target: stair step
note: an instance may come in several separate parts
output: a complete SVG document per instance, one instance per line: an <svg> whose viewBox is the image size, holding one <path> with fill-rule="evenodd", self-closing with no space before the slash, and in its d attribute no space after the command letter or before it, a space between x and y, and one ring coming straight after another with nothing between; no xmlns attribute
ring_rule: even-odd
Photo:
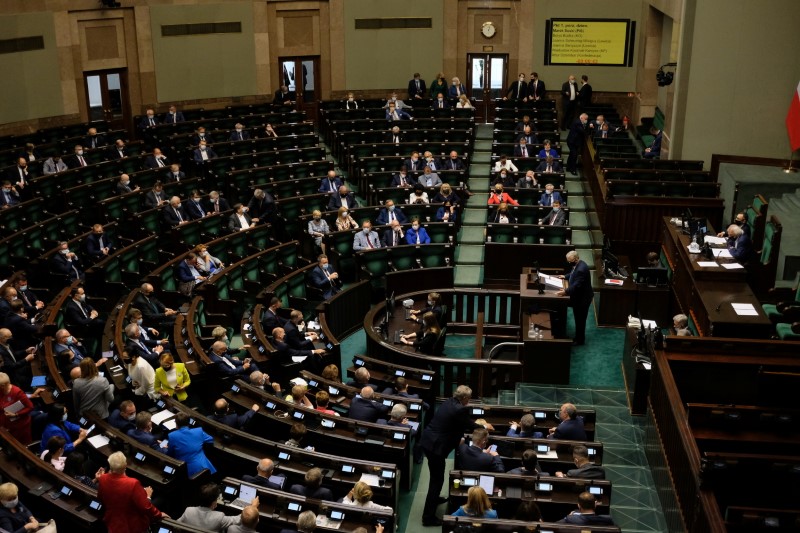
<svg viewBox="0 0 800 533"><path fill-rule="evenodd" d="M479 153L474 153L471 159L472 163L481 163L485 165L490 163L491 158L491 154L487 152L477 152Z"/></svg>
<svg viewBox="0 0 800 533"><path fill-rule="evenodd" d="M470 187L474 194L469 198L473 206L476 206L488 203L489 196L489 192L475 192L478 191L483 191L488 189L488 183L485 185L481 184L479 180L478 186L472 186L472 183Z"/></svg>
<svg viewBox="0 0 800 533"><path fill-rule="evenodd" d="M463 224L468 225L485 225L487 218L486 209L474 208L470 207L470 208L465 209L462 221Z"/></svg>
<svg viewBox="0 0 800 533"><path fill-rule="evenodd" d="M465 265L482 265L484 261L485 247L484 245L459 245L455 251L455 261L458 266Z"/></svg>
<svg viewBox="0 0 800 533"><path fill-rule="evenodd" d="M479 139L474 142L473 153L484 152L491 152L492 143L491 139Z"/></svg>
<svg viewBox="0 0 800 533"><path fill-rule="evenodd" d="M601 227L597 213L594 211L590 211L587 213L589 220L589 224L592 229L600 229Z"/></svg>
<svg viewBox="0 0 800 533"><path fill-rule="evenodd" d="M483 267L476 265L456 265L454 275L454 285L457 287L473 287L480 288L483 283Z"/></svg>
<svg viewBox="0 0 800 533"><path fill-rule="evenodd" d="M578 247L591 248L592 244L593 244L592 239L588 231L577 231L572 233L572 244Z"/></svg>
<svg viewBox="0 0 800 533"><path fill-rule="evenodd" d="M458 236L458 242L461 244L484 244L485 232L486 228L483 226L462 226Z"/></svg>
<svg viewBox="0 0 800 533"><path fill-rule="evenodd" d="M577 212L571 209L569 215L569 224L573 229L573 234L576 229L580 230L584 230L589 228L589 222L587 214L583 212Z"/></svg>
<svg viewBox="0 0 800 533"><path fill-rule="evenodd" d="M490 184L489 178L479 177L472 177L469 182L470 188L473 193L472 199L474 199L476 195L484 195L487 197L484 199L488 201L488 192L484 193L483 191L488 191Z"/></svg>

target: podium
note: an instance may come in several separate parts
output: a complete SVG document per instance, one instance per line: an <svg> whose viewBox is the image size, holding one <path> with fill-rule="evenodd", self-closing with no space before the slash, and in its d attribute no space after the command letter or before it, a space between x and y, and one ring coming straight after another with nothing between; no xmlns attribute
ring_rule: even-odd
<svg viewBox="0 0 800 533"><path fill-rule="evenodd" d="M537 276L535 269L525 267L520 276L520 332L524 359L533 361L534 376L529 381L547 384L569 384L571 350L572 342L566 335L566 313L570 297L557 295L559 288L546 285L541 294L536 282ZM532 338L530 334L531 321L538 326L543 338Z"/></svg>

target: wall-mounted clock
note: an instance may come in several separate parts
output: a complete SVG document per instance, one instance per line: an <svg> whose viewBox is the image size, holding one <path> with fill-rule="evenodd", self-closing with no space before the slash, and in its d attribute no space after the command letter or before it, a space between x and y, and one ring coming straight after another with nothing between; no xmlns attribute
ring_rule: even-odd
<svg viewBox="0 0 800 533"><path fill-rule="evenodd" d="M491 38L496 34L497 30L495 26L492 21L487 21L482 24L481 30L481 34L486 38Z"/></svg>

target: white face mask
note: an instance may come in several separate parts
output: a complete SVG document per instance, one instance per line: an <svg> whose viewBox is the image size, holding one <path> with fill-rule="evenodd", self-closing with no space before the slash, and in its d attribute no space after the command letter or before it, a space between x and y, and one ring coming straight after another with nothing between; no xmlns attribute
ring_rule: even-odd
<svg viewBox="0 0 800 533"><path fill-rule="evenodd" d="M4 507L9 509L13 509L17 506L19 502L18 498L14 498L13 500L5 501L2 502Z"/></svg>
<svg viewBox="0 0 800 533"><path fill-rule="evenodd" d="M76 152L78 156L82 156L83 154L83 150L79 150Z"/></svg>
<svg viewBox="0 0 800 533"><path fill-rule="evenodd" d="M242 128L236 128L236 132L239 133L241 133L243 131Z"/></svg>
<svg viewBox="0 0 800 533"><path fill-rule="evenodd" d="M65 250L60 250L60 253L64 255L66 255L70 253L69 249L63 249Z"/></svg>
<svg viewBox="0 0 800 533"><path fill-rule="evenodd" d="M416 230L415 231L419 229L419 225L415 224L413 226L412 224L412 229Z"/></svg>
<svg viewBox="0 0 800 533"><path fill-rule="evenodd" d="M363 228L363 233L365 234L369 234L370 232L370 228Z"/></svg>
<svg viewBox="0 0 800 533"><path fill-rule="evenodd" d="M346 211L342 213L343 218L344 217L348 217L349 213Z"/></svg>

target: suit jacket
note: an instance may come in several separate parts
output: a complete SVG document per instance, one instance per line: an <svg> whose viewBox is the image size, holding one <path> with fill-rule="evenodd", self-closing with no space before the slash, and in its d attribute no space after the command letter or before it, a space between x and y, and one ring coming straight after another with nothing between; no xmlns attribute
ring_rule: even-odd
<svg viewBox="0 0 800 533"><path fill-rule="evenodd" d="M255 415L256 411L251 409L240 415L234 412L223 415L212 414L208 417L220 423L236 429L243 429L252 419Z"/></svg>
<svg viewBox="0 0 800 533"><path fill-rule="evenodd" d="M531 132L526 135L524 130L519 132L515 140L518 143L520 139L524 138L527 144L528 151L529 157L534 157L537 153L533 145L537 144L539 142L535 131L531 127Z"/></svg>
<svg viewBox="0 0 800 533"><path fill-rule="evenodd" d="M70 281L83 278L83 273L80 260L76 258L69 262L64 255L58 253L53 255L51 262L52 267L54 272L61 275L67 276Z"/></svg>
<svg viewBox="0 0 800 533"><path fill-rule="evenodd" d="M208 213L204 207L203 207L201 202L194 203L196 202L190 198L184 202L184 209L191 219L195 220L203 217Z"/></svg>
<svg viewBox="0 0 800 533"><path fill-rule="evenodd" d="M167 199L163 191L159 193L151 190L145 194L144 203L145 207L152 209L158 207L161 201L163 201Z"/></svg>
<svg viewBox="0 0 800 533"><path fill-rule="evenodd" d="M405 159L404 164L408 172L422 172L425 166L425 162L420 158L415 162L410 158L406 160Z"/></svg>
<svg viewBox="0 0 800 533"><path fill-rule="evenodd" d="M285 324L284 329L286 334L284 341L291 347L298 350L313 350L314 346L313 342L305 338L305 336L301 333L293 322L289 321Z"/></svg>
<svg viewBox="0 0 800 533"><path fill-rule="evenodd" d="M384 231L381 237L381 243L382 247L389 247L406 244L405 234L401 231L396 238L396 243L393 236L394 230L390 228Z"/></svg>
<svg viewBox="0 0 800 533"><path fill-rule="evenodd" d="M459 94L466 94L466 90L463 84L458 85L451 85L448 92L450 98L455 99L459 98Z"/></svg>
<svg viewBox="0 0 800 533"><path fill-rule="evenodd" d="M393 118L392 114L388 108L386 108L385 113L385 119L390 121L395 120L409 120L412 118L410 114L402 109L396 106L395 111L396 112L398 119Z"/></svg>
<svg viewBox="0 0 800 533"><path fill-rule="evenodd" d="M456 171L464 170L464 166L462 160L458 157L455 159L451 159L450 157L446 157L441 160L441 169L446 170L458 170Z"/></svg>
<svg viewBox="0 0 800 533"><path fill-rule="evenodd" d="M567 141L568 145L572 149L573 146L578 146L584 141L588 124L584 125L579 118L574 121L570 127L567 137Z"/></svg>
<svg viewBox="0 0 800 533"><path fill-rule="evenodd" d="M235 130L231 132L228 140L231 141L250 140L250 135L247 130L243 129L241 133L236 131Z"/></svg>
<svg viewBox="0 0 800 533"><path fill-rule="evenodd" d="M25 311L29 317L33 317L39 312L36 308L36 302L38 299L36 295L32 290L28 289L24 290L17 289L19 299L23 302ZM3 303L4 301L7 305L7 301L3 299ZM0 323L2 323L2 319L0 319ZM10 313L10 307L8 312Z"/></svg>
<svg viewBox="0 0 800 533"><path fill-rule="evenodd" d="M427 91L425 81L421 79L418 80L412 79L408 83L408 93L409 99L414 100L418 96L421 98L427 98ZM417 87L417 80L419 84L419 90Z"/></svg>
<svg viewBox="0 0 800 533"><path fill-rule="evenodd" d="M656 135L650 147L650 154L659 154L662 141L663 133L661 130Z"/></svg>
<svg viewBox="0 0 800 533"><path fill-rule="evenodd" d="M319 487L311 491L305 485L296 484L289 488L289 493L300 495L308 498L326 501L334 501L334 497L332 492L330 489L323 487Z"/></svg>
<svg viewBox="0 0 800 533"><path fill-rule="evenodd" d="M193 150L193 160L197 163L203 163L203 160L200 148ZM208 146L206 150L208 159L213 159L217 158L217 154Z"/></svg>
<svg viewBox="0 0 800 533"><path fill-rule="evenodd" d="M107 156L108 160L117 160L122 159L129 156L128 155L127 149L122 149L121 151L114 145L109 148L107 152Z"/></svg>
<svg viewBox="0 0 800 533"><path fill-rule="evenodd" d="M245 474L240 478L247 483L269 488L277 490L282 490L281 486L276 483L269 481L269 478L262 476L256 475L256 476Z"/></svg>
<svg viewBox="0 0 800 533"><path fill-rule="evenodd" d="M387 208L382 208L376 220L376 224L381 225L385 225L391 222L390 214ZM394 210L391 214L402 224L406 223L407 219L405 215L399 207L395 206Z"/></svg>
<svg viewBox="0 0 800 533"><path fill-rule="evenodd" d="M191 220L184 208L180 204L177 208L167 205L162 210L162 216L165 223L170 226L177 226L182 221L187 221Z"/></svg>
<svg viewBox="0 0 800 533"><path fill-rule="evenodd" d="M526 154L527 155L523 156L522 145L516 144L514 150L514 158L530 157L534 157L535 153L529 144L525 146Z"/></svg>
<svg viewBox="0 0 800 533"><path fill-rule="evenodd" d="M336 177L331 185L330 181L327 177L322 179L318 192L322 193L326 193L330 192L334 194L338 192L340 186L342 186L342 182L340 178Z"/></svg>
<svg viewBox="0 0 800 533"><path fill-rule="evenodd" d="M129 339L126 341L125 348L129 355L136 354L141 357L142 357L156 369L159 365L160 354L153 351L151 347L148 347L140 337L141 345L133 339Z"/></svg>
<svg viewBox="0 0 800 533"><path fill-rule="evenodd" d="M457 458L456 460L459 469L483 472L496 472L505 473L505 468L501 459L499 456L493 456L484 452L481 448L474 446L467 446L464 442L458 446Z"/></svg>
<svg viewBox="0 0 800 533"><path fill-rule="evenodd" d="M43 165L43 172L45 175L49 175L64 171L69 168L62 158L57 162L52 159L53 158L48 158Z"/></svg>
<svg viewBox="0 0 800 533"><path fill-rule="evenodd" d="M202 428L195 428L183 427L169 433L169 441L168 454L172 457L186 462L187 466L187 473L189 477L193 476L206 467L213 474L217 472L206 456L203 450L204 445L213 443L213 437L205 433ZM209 527L205 525L201 527Z"/></svg>
<svg viewBox="0 0 800 533"><path fill-rule="evenodd" d="M582 109L591 104L592 92L592 88L590 84L586 83L581 86L578 93L578 102Z"/></svg>
<svg viewBox="0 0 800 533"><path fill-rule="evenodd" d="M354 234L353 250L355 251L376 248L380 248L381 246L380 240L378 234L374 231L370 231L369 235L365 235L362 230Z"/></svg>
<svg viewBox="0 0 800 533"><path fill-rule="evenodd" d="M185 260L179 262L176 269L176 276L179 281L184 283L193 281L197 281L195 277Z"/></svg>
<svg viewBox="0 0 800 533"><path fill-rule="evenodd" d="M145 325L150 326L155 326L161 321L167 318L165 314L166 306L152 295L149 298L140 292L135 297L133 301L133 307L140 310L142 313Z"/></svg>
<svg viewBox="0 0 800 533"><path fill-rule="evenodd" d="M117 194L121 194L120 195L129 193L133 192L133 188L129 185L125 185L121 182L117 182L116 188Z"/></svg>
<svg viewBox="0 0 800 533"><path fill-rule="evenodd" d="M205 530L219 532L223 532L233 525L241 525L241 513L234 516L227 516L223 512L210 509L206 507L199 506L197 507L187 507L183 514L178 518L178 522L184 523L191 526ZM170 450L172 447L172 437L170 437Z"/></svg>
<svg viewBox="0 0 800 533"><path fill-rule="evenodd" d="M283 105L287 102L294 102L295 100L294 93L290 91L284 93L279 89L275 94L273 101L274 104Z"/></svg>
<svg viewBox="0 0 800 533"><path fill-rule="evenodd" d="M185 173L182 171L178 171L177 176L169 169L165 174L165 182L168 183L180 182L186 179Z"/></svg>
<svg viewBox="0 0 800 533"><path fill-rule="evenodd" d="M61 160L66 163L69 168L78 168L82 166L80 163L79 156L76 154L74 154L65 158ZM86 153L82 156L87 167L93 163L87 158Z"/></svg>
<svg viewBox="0 0 800 533"><path fill-rule="evenodd" d="M551 147L548 151L543 148L539 151L538 156L541 159L545 159L549 156L554 158L555 159L559 158L560 157L558 153L555 149Z"/></svg>
<svg viewBox="0 0 800 533"><path fill-rule="evenodd" d="M202 138L200 135L196 134L192 136L192 138L191 142L193 146L198 146L200 142L200 141L205 140L207 144L211 144L214 142L211 136L207 131Z"/></svg>
<svg viewBox="0 0 800 533"><path fill-rule="evenodd" d="M225 198L219 196L218 200L219 212L223 212L227 211L231 209L229 204ZM205 211L212 213L215 212L215 208L214 203L209 200L206 203Z"/></svg>
<svg viewBox="0 0 800 533"><path fill-rule="evenodd" d="M432 419L427 425L422 433L421 444L423 450L443 458L454 450L465 433L470 433L479 426L470 419L468 407L463 405L454 398L448 398L442 405L438 407Z"/></svg>
<svg viewBox="0 0 800 533"><path fill-rule="evenodd" d="M94 149L102 147L108 144L105 136L101 134L98 134L94 136L87 136L82 146L87 149Z"/></svg>
<svg viewBox="0 0 800 533"><path fill-rule="evenodd" d="M113 250L113 244L110 237L106 234L99 235L91 232L87 237L86 244L86 250L89 256L94 259L98 259L104 257L101 250L100 243L100 237L102 236L104 248L105 247Z"/></svg>
<svg viewBox="0 0 800 533"><path fill-rule="evenodd" d="M574 307L586 306L590 305L594 294L591 283L591 277L589 267L583 260L579 260L568 277L569 285L565 292L570 298L570 305ZM583 422L581 418L578 425L583 426ZM585 440L585 431L584 438L579 440ZM555 437L559 439L564 437ZM559 427L564 424L564 421Z"/></svg>
<svg viewBox="0 0 800 533"><path fill-rule="evenodd" d="M330 196L329 202L327 208L328 211L337 211L342 205L342 199L339 193L335 193ZM347 204L349 210L353 209L358 207L358 203L353 193L349 192L346 196Z"/></svg>
<svg viewBox="0 0 800 533"><path fill-rule="evenodd" d="M271 336L274 329L278 327L284 327L288 320L273 313L271 309L265 308L262 314L262 326L263 330L267 336Z"/></svg>
<svg viewBox="0 0 800 533"><path fill-rule="evenodd" d="M185 119L183 113L179 111L175 113L169 113L165 114L164 118L163 123L168 124L173 124L183 122L185 122Z"/></svg>
<svg viewBox="0 0 800 533"><path fill-rule="evenodd" d="M243 213L242 215L244 218L247 225L243 226L241 221L239 217L235 212L229 216L228 223L228 229L230 230L237 231L249 228L252 223L252 219L248 213Z"/></svg>
<svg viewBox="0 0 800 533"><path fill-rule="evenodd" d="M158 442L155 436L150 433L135 428L128 431L127 435L137 441L155 450L163 451L160 447Z"/></svg>
<svg viewBox="0 0 800 533"><path fill-rule="evenodd" d="M438 98L434 98L432 102L431 107L434 109L449 109L450 105L447 99L448 98L443 98L440 105Z"/></svg>
<svg viewBox="0 0 800 533"><path fill-rule="evenodd" d="M89 317L94 308L87 303L82 303L81 305L86 314L84 314L76 301L70 297L65 304L65 323L72 326L79 326L83 328L86 328L93 324L101 321L97 318L93 319Z"/></svg>
<svg viewBox="0 0 800 533"><path fill-rule="evenodd" d="M532 80L528 85L528 97L534 99L539 99L544 98L546 92L546 88L545 84L542 80L538 80L534 87L534 81Z"/></svg>
<svg viewBox="0 0 800 533"><path fill-rule="evenodd" d="M160 159L164 167L159 166L156 156L150 155L145 159L145 164L146 168L153 169L158 168L169 167L170 164L165 156L162 155Z"/></svg>
<svg viewBox="0 0 800 533"><path fill-rule="evenodd" d="M424 187L439 187L442 183L441 179L436 172L432 172L429 174L420 174L419 176L418 183ZM427 183L430 179L430 184Z"/></svg>
<svg viewBox="0 0 800 533"><path fill-rule="evenodd" d="M592 463L586 463L578 468L567 470L566 477L589 479L599 479L603 480L606 477L604 468Z"/></svg>
<svg viewBox="0 0 800 533"><path fill-rule="evenodd" d="M118 533L140 533L148 530L150 523L161 518L162 514L152 503L148 498L144 489L139 481L124 474L107 473L100 476L98 483L98 497L106 509L103 518L109 532Z"/></svg>
<svg viewBox="0 0 800 533"><path fill-rule="evenodd" d="M506 97L520 101L528 97L528 85L526 82L514 81L506 92Z"/></svg>
<svg viewBox="0 0 800 533"><path fill-rule="evenodd" d="M563 206L563 199L558 191L553 191L553 194L547 194L547 192L543 192L539 200L539 204L543 206L548 206L548 207L552 206L552 201L556 200L560 201Z"/></svg>
<svg viewBox="0 0 800 533"><path fill-rule="evenodd" d="M300 350L293 348L286 343L273 340L272 344L276 351L274 354L277 361L285 363L290 362L292 357L313 357L314 355L311 351L306 349Z"/></svg>
<svg viewBox="0 0 800 533"><path fill-rule="evenodd" d="M561 172L562 168L560 162L553 160L551 167L553 173ZM542 160L536 168L534 172L546 172L547 168L547 162Z"/></svg>
<svg viewBox="0 0 800 533"><path fill-rule="evenodd" d="M12 189L10 193L0 192L0 206L13 206L19 204L20 200L19 193Z"/></svg>
<svg viewBox="0 0 800 533"><path fill-rule="evenodd" d="M417 237L419 237L419 244L429 244L431 241L429 236L425 228L420 226L418 230L414 231L413 227L408 229L405 234L406 238L406 243L410 245L417 245Z"/></svg>
<svg viewBox="0 0 800 533"><path fill-rule="evenodd" d="M595 525L602 526L606 525L613 526L614 523L610 515L586 514L582 514L578 511L575 511L563 519L558 522L563 523L579 525Z"/></svg>
<svg viewBox="0 0 800 533"><path fill-rule="evenodd" d="M550 213L543 219L543 225L547 225L562 226L566 225L566 214L564 210L560 208L557 212L551 209Z"/></svg>
<svg viewBox="0 0 800 533"><path fill-rule="evenodd" d="M400 143L405 142L405 138L404 133L400 132L396 134L397 138L397 141L395 141L395 135L392 131L387 131L384 137L383 142L388 143Z"/></svg>
<svg viewBox="0 0 800 533"><path fill-rule="evenodd" d="M744 264L748 263L752 259L753 253L753 247L751 239L747 233L743 232L741 236L736 239L729 238L727 244L728 249L732 256L738 261Z"/></svg>
<svg viewBox="0 0 800 533"><path fill-rule="evenodd" d="M357 420L375 423L380 418L389 412L389 407L372 400L367 400L358 395L351 400L348 417Z"/></svg>
<svg viewBox="0 0 800 533"><path fill-rule="evenodd" d="M259 221L263 222L270 219L274 214L276 210L274 199L272 195L265 191L265 196L263 199L259 199L254 196L251 198L247 205L248 209L247 213L250 217L259 219Z"/></svg>
<svg viewBox="0 0 800 533"><path fill-rule="evenodd" d="M393 187L397 187L406 186L410 187L414 183L416 183L416 179L411 177L407 173L404 177L405 181L405 185L401 185L401 175L398 173L393 176L390 186Z"/></svg>
<svg viewBox="0 0 800 533"><path fill-rule="evenodd" d="M115 409L115 410L111 412L107 420L108 423L117 429L124 433L135 429L135 423L122 418L119 409Z"/></svg>
<svg viewBox="0 0 800 533"><path fill-rule="evenodd" d="M145 130L151 127L154 127L150 125L150 120L146 115L142 117L138 126L140 130ZM160 123L159 122L158 118L154 115L152 119L154 125L158 125Z"/></svg>
<svg viewBox="0 0 800 533"><path fill-rule="evenodd" d="M324 299L328 299L339 290L341 283L338 279L334 280L330 280L326 275L322 268L321 269L318 264L311 272L310 276L311 284L315 287L322 290ZM336 272L332 265L328 264L328 274L332 274ZM288 336L288 329L287 331L287 338Z"/></svg>
<svg viewBox="0 0 800 533"><path fill-rule="evenodd" d="M562 84L561 95L564 102L570 102L570 82L568 81ZM571 83L574 86L575 98L576 103L579 99L578 95L580 90L576 82Z"/></svg>

